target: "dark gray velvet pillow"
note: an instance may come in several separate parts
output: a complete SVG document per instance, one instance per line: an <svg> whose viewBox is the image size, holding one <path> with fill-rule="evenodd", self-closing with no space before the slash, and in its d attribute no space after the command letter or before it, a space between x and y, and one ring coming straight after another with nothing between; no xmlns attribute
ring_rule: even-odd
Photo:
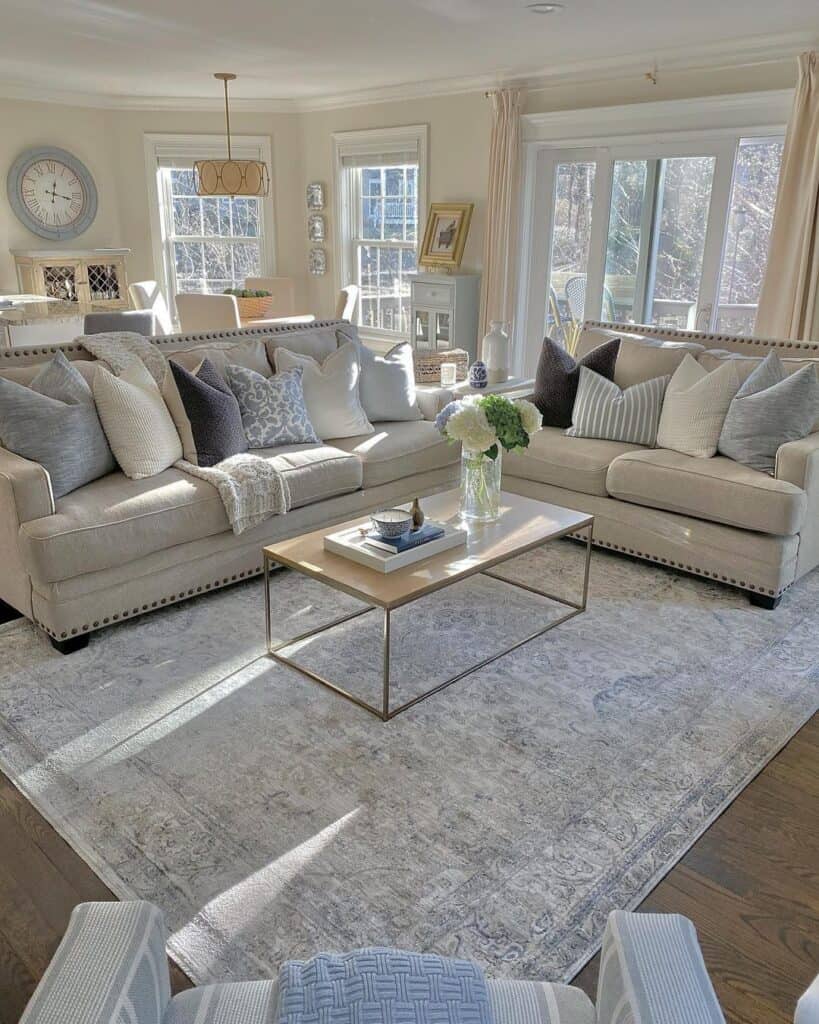
<svg viewBox="0 0 819 1024"><path fill-rule="evenodd" d="M578 389L580 367L584 366L608 380L613 380L620 339L616 338L604 343L591 351L578 362L562 346L545 337L537 368L533 399L543 417L543 425L564 428L572 426L572 413Z"/></svg>
<svg viewBox="0 0 819 1024"><path fill-rule="evenodd" d="M169 363L180 401L168 403L183 444L184 458L196 466L210 467L233 455L247 451L248 445L243 427L240 407L234 394L209 359L205 358L194 374L170 359Z"/></svg>
<svg viewBox="0 0 819 1024"><path fill-rule="evenodd" d="M49 473L53 495L56 499L116 469L116 465L97 413L91 389L79 371L74 368L62 353L58 352L54 359L40 370L28 387L0 377L0 442L9 450L44 467Z"/></svg>

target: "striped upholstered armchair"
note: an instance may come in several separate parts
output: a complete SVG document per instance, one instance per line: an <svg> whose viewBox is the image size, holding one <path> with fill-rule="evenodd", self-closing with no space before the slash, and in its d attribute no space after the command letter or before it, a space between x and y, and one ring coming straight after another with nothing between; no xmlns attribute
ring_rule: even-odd
<svg viewBox="0 0 819 1024"><path fill-rule="evenodd" d="M277 982L273 980L201 986L171 998L165 947L166 931L160 910L146 902L86 903L75 908L66 934L21 1020L21 1024L271 1024L276 1024ZM596 1009L584 993L573 987L542 982L489 980L487 986L494 1024L725 1024L702 958L692 922L677 915L634 914L617 911L610 916L603 941ZM808 992L797 1013L797 1024L816 1024L815 1007Z"/></svg>

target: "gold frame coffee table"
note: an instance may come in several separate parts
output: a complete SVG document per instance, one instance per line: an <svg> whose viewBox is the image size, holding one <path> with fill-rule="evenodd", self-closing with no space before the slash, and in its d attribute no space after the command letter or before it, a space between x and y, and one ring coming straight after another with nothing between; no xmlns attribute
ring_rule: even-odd
<svg viewBox="0 0 819 1024"><path fill-rule="evenodd" d="M423 499L423 508L428 519L459 524L468 530L467 543L388 574L382 573L324 549L324 536L342 529L368 525L366 516L266 546L263 550L267 655L363 708L385 722L427 698L533 640L586 610L593 534L593 516L508 492L501 493L501 516L492 524L458 520L459 491L453 490ZM570 610L526 637L450 677L421 694L395 707L390 708L390 661L391 613L397 608L476 574L486 575L508 585L554 601ZM285 649L327 631L343 623L380 608L383 615L382 703L379 709L330 680L302 666L281 652ZM290 568L364 602L367 606L273 646L271 633L270 572L272 564ZM523 583L511 581L491 571L495 566L559 538L584 533L586 546L581 601L575 602Z"/></svg>

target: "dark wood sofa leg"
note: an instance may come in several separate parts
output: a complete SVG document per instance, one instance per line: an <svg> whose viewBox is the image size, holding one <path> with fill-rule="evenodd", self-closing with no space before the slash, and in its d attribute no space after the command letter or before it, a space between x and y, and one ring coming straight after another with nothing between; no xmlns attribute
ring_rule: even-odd
<svg viewBox="0 0 819 1024"><path fill-rule="evenodd" d="M773 610L777 608L781 601L782 595L775 597L752 591L747 591L751 605L762 608L766 610Z"/></svg>
<svg viewBox="0 0 819 1024"><path fill-rule="evenodd" d="M48 637L53 648L61 654L67 655L83 649L88 646L90 634L87 633L61 640L52 637Z"/></svg>
<svg viewBox="0 0 819 1024"><path fill-rule="evenodd" d="M0 624L8 622L22 617L21 613L10 605L0 599Z"/></svg>

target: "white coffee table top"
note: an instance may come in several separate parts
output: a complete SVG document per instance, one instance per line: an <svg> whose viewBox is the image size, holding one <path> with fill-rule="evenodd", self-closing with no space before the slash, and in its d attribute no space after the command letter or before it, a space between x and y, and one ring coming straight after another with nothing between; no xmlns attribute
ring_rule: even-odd
<svg viewBox="0 0 819 1024"><path fill-rule="evenodd" d="M501 515L497 521L490 523L462 522L459 517L459 490L449 491L421 499L426 518L440 522L451 522L467 529L468 539L466 544L386 575L324 550L324 535L360 525L369 525L369 518L365 516L267 546L263 550L271 560L322 581L369 604L389 609L395 608L545 543L591 524L594 516L507 492L501 493Z"/></svg>

